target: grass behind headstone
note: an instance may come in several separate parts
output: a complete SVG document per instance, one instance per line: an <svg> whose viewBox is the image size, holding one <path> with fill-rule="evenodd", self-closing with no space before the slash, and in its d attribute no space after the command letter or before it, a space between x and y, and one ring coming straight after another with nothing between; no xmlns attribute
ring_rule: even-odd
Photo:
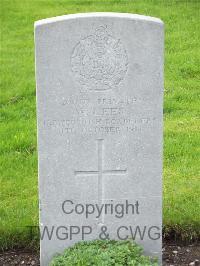
<svg viewBox="0 0 200 266"><path fill-rule="evenodd" d="M198 162L199 146L198 97L200 87L198 78L200 74L200 51L199 44L200 36L198 22L200 4L196 1L153 1L145 0L141 1L119 0L106 1L60 0L56 1L44 0L15 0L11 1L3 0L1 4L1 88L1 130L0 175L1 181L0 226L1 230L0 241L0 247L5 248L15 245L28 245L32 241L27 241L30 237L27 232L27 226L38 224L37 170L36 129L35 85L34 74L34 46L33 25L34 21L44 18L72 13L101 11L124 12L135 13L159 17L165 22L165 62L164 135L164 206L163 204L165 231L174 230L182 238L189 240L198 236L200 216L200 202L199 167Z"/></svg>

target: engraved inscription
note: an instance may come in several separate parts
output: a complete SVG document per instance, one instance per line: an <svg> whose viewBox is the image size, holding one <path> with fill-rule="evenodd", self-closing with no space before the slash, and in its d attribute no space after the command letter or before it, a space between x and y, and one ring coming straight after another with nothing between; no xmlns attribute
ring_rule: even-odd
<svg viewBox="0 0 200 266"><path fill-rule="evenodd" d="M97 175L98 177L98 200L99 204L102 204L102 200L104 199L104 175L123 175L127 173L127 169L123 169L119 170L118 169L110 170L104 170L103 165L104 160L103 155L104 146L103 139L97 139L98 160L98 169L93 171L76 171L74 172L76 176L81 175Z"/></svg>
<svg viewBox="0 0 200 266"><path fill-rule="evenodd" d="M112 118L96 117L92 118L82 117L76 118L78 117L73 117L70 119L51 119L43 121L43 125L45 129L58 130L62 134L73 134L80 131L80 127L82 134L96 134L100 133L109 134L121 134L127 132L133 133L137 131L138 132L142 132L142 131L150 129L155 126L155 124L157 121L155 117L134 117L130 118L122 117L117 118L111 117Z"/></svg>
<svg viewBox="0 0 200 266"><path fill-rule="evenodd" d="M79 132L85 135L88 134L97 134L96 138L103 138L107 135L117 135L127 133L125 132L131 133L148 131L155 127L158 121L153 113L149 112L148 113L144 112L140 114L135 113L141 105L151 101L151 99L147 97L132 96L120 97L112 97L96 95L96 97L92 97L88 94L79 96L73 96L62 98L62 102L61 104L63 112L62 117L59 117L55 114L53 118L46 119L43 121L43 125L46 130L57 131L60 135L70 134L72 135ZM73 115L70 114L73 109ZM101 133L101 137L97 135Z"/></svg>
<svg viewBox="0 0 200 266"><path fill-rule="evenodd" d="M116 39L107 32L107 26L99 26L95 31L93 35L88 36L80 41L74 48L72 52L71 59L71 68L74 76L77 81L84 87L90 90L95 90L100 91L104 90L113 89L119 84L124 77L127 71L128 64L128 60L126 51L122 44L120 39Z"/></svg>

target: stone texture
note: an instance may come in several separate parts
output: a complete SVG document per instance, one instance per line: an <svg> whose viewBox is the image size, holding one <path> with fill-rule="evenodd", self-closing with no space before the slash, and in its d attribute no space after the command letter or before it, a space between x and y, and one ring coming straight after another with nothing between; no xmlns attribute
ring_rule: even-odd
<svg viewBox="0 0 200 266"><path fill-rule="evenodd" d="M42 20L35 23L37 99L39 169L40 226L42 233L46 226L51 231L52 227L59 229L56 235L54 230L50 241L46 234L41 243L41 265L46 266L54 254L82 239L82 234L73 235L71 240L66 233L66 226L69 234L69 226L79 226L81 232L82 226L91 226L92 230L91 234L86 235L86 240L99 238L102 226L106 226L110 238L126 238L139 225L141 230L146 230L142 240L138 233L135 240L143 246L146 254L161 257L161 237L155 241L157 233L161 234L162 222L162 142L163 78L163 24L159 19L131 14L105 13L87 13L59 17ZM87 218L82 214L73 213L69 214L64 213L62 206L68 207L71 205L62 205L65 200L71 200L75 204L80 203L84 206L88 204L111 204L115 206L126 201L133 204L139 203L138 212L126 214L119 219L109 212L98 218L92 214ZM81 212L81 205L77 210ZM119 205L116 210L120 212Z"/></svg>

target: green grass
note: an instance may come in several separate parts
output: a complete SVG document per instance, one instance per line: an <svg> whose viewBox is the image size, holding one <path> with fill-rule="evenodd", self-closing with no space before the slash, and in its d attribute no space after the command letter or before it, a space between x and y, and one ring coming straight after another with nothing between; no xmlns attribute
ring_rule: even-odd
<svg viewBox="0 0 200 266"><path fill-rule="evenodd" d="M1 185L0 222L0 247L5 248L15 245L30 245L30 241L26 226L38 224L37 167L36 134L36 119L34 65L34 46L33 25L34 21L44 18L72 13L96 11L128 12L160 17L165 23L165 87L164 110L164 223L166 233L174 230L180 237L189 240L197 237L200 224L200 178L198 161L200 137L198 131L200 127L198 112L198 95L200 91L199 79L200 75L200 34L198 21L200 5L197 1L185 1L117 0L104 1L62 0L53 1L47 0L1 0L1 98L1 108L0 171Z"/></svg>

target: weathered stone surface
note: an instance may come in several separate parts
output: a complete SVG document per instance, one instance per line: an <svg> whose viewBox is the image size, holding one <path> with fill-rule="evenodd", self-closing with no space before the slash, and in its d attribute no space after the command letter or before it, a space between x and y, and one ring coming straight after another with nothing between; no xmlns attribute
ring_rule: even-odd
<svg viewBox="0 0 200 266"><path fill-rule="evenodd" d="M35 27L36 62L38 131L39 171L40 217L40 226L43 237L41 241L41 265L47 265L54 254L82 239L87 240L106 237L101 232L102 226L106 226L110 238L121 239L131 238L136 230L136 241L143 246L146 254L161 257L162 197L162 109L163 87L163 24L159 19L131 14L105 13L91 13L87 14L79 14L47 19L36 22ZM52 233L52 237L49 241L45 229ZM70 235L70 229L76 234Z"/></svg>

